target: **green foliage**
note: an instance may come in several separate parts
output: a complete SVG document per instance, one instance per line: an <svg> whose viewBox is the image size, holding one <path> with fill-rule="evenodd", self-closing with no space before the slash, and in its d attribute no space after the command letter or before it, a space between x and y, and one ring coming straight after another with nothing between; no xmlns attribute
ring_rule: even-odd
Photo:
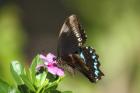
<svg viewBox="0 0 140 93"><path fill-rule="evenodd" d="M11 86L7 83L4 81L0 79L0 93L20 93L17 88Z"/></svg>
<svg viewBox="0 0 140 93"><path fill-rule="evenodd" d="M33 60L31 66L30 65L31 76L34 82L36 78L36 74L35 76L36 72L36 67L38 64L42 64L42 59L41 61L38 54Z"/></svg>
<svg viewBox="0 0 140 93"><path fill-rule="evenodd" d="M35 68L39 65L43 63L41 59L40 60L39 55L37 55L33 60L31 65L30 68L25 69L24 66L23 66L17 61L13 61L10 66L11 70L11 72L16 82L17 86L17 87L10 86L10 85L5 82L1 80L0 81L0 93L6 93L10 92L15 93L73 93L69 91L60 92L62 91L57 90L58 85L62 79L64 77L58 76L56 76L48 72L47 69L42 69L44 70L40 72Z"/></svg>
<svg viewBox="0 0 140 93"><path fill-rule="evenodd" d="M23 66L21 64L20 65L18 61L13 61L11 64L10 69L11 67L11 72L13 75L14 79L15 79L17 84L19 85L23 84L23 82L20 76L22 73L23 75Z"/></svg>
<svg viewBox="0 0 140 93"><path fill-rule="evenodd" d="M0 93L8 93L8 90L10 86L4 81L0 79Z"/></svg>

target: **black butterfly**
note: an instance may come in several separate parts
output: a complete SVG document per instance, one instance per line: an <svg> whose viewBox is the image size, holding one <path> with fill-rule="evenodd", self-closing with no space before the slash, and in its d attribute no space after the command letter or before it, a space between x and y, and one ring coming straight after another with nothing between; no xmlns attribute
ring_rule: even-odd
<svg viewBox="0 0 140 93"><path fill-rule="evenodd" d="M65 21L62 27L59 35L58 44L58 57L59 61L60 61L66 64L74 69L76 69L82 73L92 82L96 82L96 81L101 79L101 76L105 76L104 75L99 68L100 64L98 60L98 56L93 48L84 46L85 41L86 43L87 35L85 33L84 29L82 28L76 15L70 15Z"/></svg>

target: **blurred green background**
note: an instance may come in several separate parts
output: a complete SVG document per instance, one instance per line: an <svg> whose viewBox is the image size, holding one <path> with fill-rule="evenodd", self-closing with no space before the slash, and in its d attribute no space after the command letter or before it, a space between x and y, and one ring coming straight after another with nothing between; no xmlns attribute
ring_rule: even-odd
<svg viewBox="0 0 140 93"><path fill-rule="evenodd" d="M14 60L19 60L24 64L29 65L32 59L37 53L41 53L42 51L49 52L56 54L57 40L59 31L63 23L65 18L71 14L75 14L79 16L80 20L84 27L88 36L87 45L91 45L95 48L98 55L100 56L101 68L105 75L102 80L95 84L90 83L84 76L78 73L74 76L67 74L58 89L65 90L71 90L75 93L140 93L140 0L44 0L40 1L30 0L0 0L0 78L3 79L11 84L14 84L11 74L10 75L9 63Z"/></svg>

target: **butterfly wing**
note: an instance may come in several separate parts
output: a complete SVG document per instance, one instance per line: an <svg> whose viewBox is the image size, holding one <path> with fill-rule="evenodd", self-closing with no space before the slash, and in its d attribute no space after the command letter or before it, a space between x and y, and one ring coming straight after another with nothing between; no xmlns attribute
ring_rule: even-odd
<svg viewBox="0 0 140 93"><path fill-rule="evenodd" d="M69 55L64 57L63 60L66 61L67 65L68 65L74 69L77 69L79 71L89 79L90 81L95 83L96 82L101 79L102 76L104 76L103 72L99 69L100 65L100 63L98 59L98 55L96 54L94 49L90 47L83 47L79 48L79 49L78 53L72 54Z"/></svg>
<svg viewBox="0 0 140 93"><path fill-rule="evenodd" d="M86 39L86 35L84 30L79 23L79 21L76 15L72 15L66 19L60 31L58 42L58 57L62 56L60 57L62 57L66 55L75 53L79 48L81 46L85 43Z"/></svg>
<svg viewBox="0 0 140 93"><path fill-rule="evenodd" d="M98 60L98 57L96 53L95 54L95 50L90 47L84 47L84 43L85 43L87 38L85 32L81 26L76 15L72 15L68 18L67 18L62 27L59 35L58 44L58 59L69 66L80 71L82 73L92 82L96 82L96 81L101 79L101 75L102 76L104 75L99 68L100 64Z"/></svg>
<svg viewBox="0 0 140 93"><path fill-rule="evenodd" d="M83 65L82 68L79 69L79 71L81 71L87 78L88 76L88 78L91 82L95 82L101 79L102 76L104 76L103 72L99 69L100 64L98 59L98 55L96 54L94 49L90 47L83 47L79 50L78 54L79 52L79 57L77 57L77 62L80 66L82 64ZM80 60L81 59L83 60Z"/></svg>

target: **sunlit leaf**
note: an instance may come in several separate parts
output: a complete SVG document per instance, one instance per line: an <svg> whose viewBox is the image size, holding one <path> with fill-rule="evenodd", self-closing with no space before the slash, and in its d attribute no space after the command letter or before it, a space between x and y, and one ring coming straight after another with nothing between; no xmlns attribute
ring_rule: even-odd
<svg viewBox="0 0 140 93"><path fill-rule="evenodd" d="M48 73L44 72L42 73L41 73L37 75L36 76L36 80L35 85L38 87L42 85L46 79L47 74Z"/></svg>
<svg viewBox="0 0 140 93"><path fill-rule="evenodd" d="M17 84L19 85L23 84L23 82L20 76L22 73L23 75L23 66L17 61L13 61L10 66L11 72Z"/></svg>
<svg viewBox="0 0 140 93"><path fill-rule="evenodd" d="M36 74L36 66L39 64L41 64L41 61L38 54L33 60L31 66L30 67L31 75L34 82L36 78L36 75L35 77Z"/></svg>

